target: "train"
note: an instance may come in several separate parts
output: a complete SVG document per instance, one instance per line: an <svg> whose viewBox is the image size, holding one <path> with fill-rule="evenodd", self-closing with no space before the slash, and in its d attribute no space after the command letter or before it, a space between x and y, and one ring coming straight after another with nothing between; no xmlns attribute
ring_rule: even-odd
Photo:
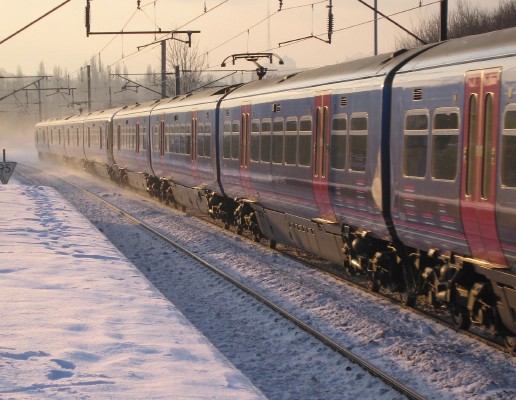
<svg viewBox="0 0 516 400"><path fill-rule="evenodd" d="M238 233L249 231L256 241L265 240L272 249L278 243L293 246L339 265L350 275L364 275L370 291L385 289L399 294L402 302L410 306L423 295L431 306L449 309L456 328L467 329L473 324L482 325L503 339L509 351L516 350L516 98L516 29L509 29L441 42L237 85L220 87L145 103L40 121L35 127L34 141L39 157L74 165L141 191L184 210L189 207L222 221L226 229L233 225Z"/></svg>

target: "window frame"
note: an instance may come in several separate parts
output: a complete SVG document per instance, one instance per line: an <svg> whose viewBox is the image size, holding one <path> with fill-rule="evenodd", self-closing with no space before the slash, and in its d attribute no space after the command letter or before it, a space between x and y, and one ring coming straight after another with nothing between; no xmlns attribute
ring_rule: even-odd
<svg viewBox="0 0 516 400"><path fill-rule="evenodd" d="M434 109L432 119L430 138L430 176L433 181L446 182L455 182L459 176L459 162L461 159L462 152L460 143L462 123L461 118L461 109L458 107L439 107ZM457 154L455 175L453 179L437 178L434 175L434 155L435 153L434 136L453 136L457 136ZM458 127L455 129L451 128L445 129L435 129L435 120L437 115L446 113L447 114L456 113L458 117Z"/></svg>
<svg viewBox="0 0 516 400"><path fill-rule="evenodd" d="M347 150L348 170L351 172L365 174L367 171L368 150L369 142L368 138L369 134L369 126L370 124L368 112L355 112L348 116L348 125L349 123L348 132L348 146ZM363 170L352 169L351 154L351 140L352 136L365 136L367 140L366 141L366 145L365 166ZM365 117L367 121L367 130L351 130L352 123L353 118L363 118Z"/></svg>
<svg viewBox="0 0 516 400"><path fill-rule="evenodd" d="M329 164L331 169L335 171L347 171L348 161L349 134L350 128L348 113L337 113L332 116L331 122L330 137L330 162ZM337 168L333 166L333 151L332 140L335 132L345 132L343 133L337 134L334 136L345 136L345 140L346 146L344 154L344 168ZM333 121L337 119L346 119L346 129L343 131L338 131L333 129ZM369 126L369 120L368 122L368 128Z"/></svg>
<svg viewBox="0 0 516 400"><path fill-rule="evenodd" d="M428 174L428 154L429 150L430 126L431 119L430 118L430 113L429 109L423 108L419 108L415 109L410 109L406 111L403 121L403 139L402 162L401 166L404 179L414 179L425 180ZM426 144L425 167L425 172L423 176L415 175L407 175L406 170L406 137L422 137L426 135ZM426 116L427 120L427 126L426 130L410 130L406 129L406 124L407 118L412 115L422 115Z"/></svg>

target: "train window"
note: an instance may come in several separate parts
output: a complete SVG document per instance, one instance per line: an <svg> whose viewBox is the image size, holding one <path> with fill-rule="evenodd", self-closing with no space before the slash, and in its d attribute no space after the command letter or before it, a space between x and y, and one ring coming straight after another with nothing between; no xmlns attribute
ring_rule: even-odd
<svg viewBox="0 0 516 400"><path fill-rule="evenodd" d="M236 120L234 120L232 125L231 142L231 158L234 159L238 160L239 156L240 136L240 122Z"/></svg>
<svg viewBox="0 0 516 400"><path fill-rule="evenodd" d="M185 127L185 152L184 154L190 155L191 153L191 125L189 122Z"/></svg>
<svg viewBox="0 0 516 400"><path fill-rule="evenodd" d="M295 119L289 119L286 121L285 144L285 165L296 165L297 147L297 139L298 135L297 126L297 118Z"/></svg>
<svg viewBox="0 0 516 400"><path fill-rule="evenodd" d="M181 154L185 154L185 135L186 129L185 124L180 124L179 144L179 153Z"/></svg>
<svg viewBox="0 0 516 400"><path fill-rule="evenodd" d="M431 168L432 178L436 179L451 180L455 180L457 173L457 165L459 150L458 146L459 142L459 110L455 108L453 109L436 109L434 116L432 135L432 145Z"/></svg>
<svg viewBox="0 0 516 400"><path fill-rule="evenodd" d="M466 158L467 163L466 172L466 196L471 196L473 192L474 184L474 172L475 168L476 148L477 117L477 94L472 94L469 99L468 134L468 142Z"/></svg>
<svg viewBox="0 0 516 400"><path fill-rule="evenodd" d="M298 166L310 166L311 162L311 158L312 128L312 120L310 116L301 117L299 127L298 152Z"/></svg>
<svg viewBox="0 0 516 400"><path fill-rule="evenodd" d="M272 150L272 162L277 164L281 164L283 160L283 154L284 132L284 122L283 118L279 118L274 120L273 125Z"/></svg>
<svg viewBox="0 0 516 400"><path fill-rule="evenodd" d="M403 171L405 176L410 177L426 177L427 157L429 126L428 110L417 110L415 111L409 111L405 118L404 140L403 163Z"/></svg>
<svg viewBox="0 0 516 400"><path fill-rule="evenodd" d="M482 166L482 199L489 199L490 195L491 181L491 169L495 162L492 143L493 141L494 115L494 98L493 93L487 93L485 98L484 121L484 136Z"/></svg>
<svg viewBox="0 0 516 400"><path fill-rule="evenodd" d="M142 139L141 137L142 149L145 150L146 150L148 146L147 145L148 138L147 137L147 131L146 126L145 124L142 128L141 126L141 131Z"/></svg>
<svg viewBox="0 0 516 400"><path fill-rule="evenodd" d="M100 149L102 149L102 145L103 139L102 141L103 137L102 132L102 127L99 127L99 145Z"/></svg>
<svg viewBox="0 0 516 400"><path fill-rule="evenodd" d="M205 133L204 146L204 156L206 157L210 157L211 149L211 123L206 123L204 129Z"/></svg>
<svg viewBox="0 0 516 400"><path fill-rule="evenodd" d="M512 104L505 114L504 121L504 128L502 137L501 158L501 182L504 187L516 187L516 157L514 156L516 153L516 104Z"/></svg>
<svg viewBox="0 0 516 400"><path fill-rule="evenodd" d="M265 120L265 118L262 122L261 128L260 147L260 156L261 162L270 162L271 158L270 154L271 152L271 130L272 128L270 120Z"/></svg>
<svg viewBox="0 0 516 400"><path fill-rule="evenodd" d="M260 141L260 121L258 120L252 120L251 125L251 147L250 151L251 155L250 156L252 161L256 162L259 161Z"/></svg>
<svg viewBox="0 0 516 400"><path fill-rule="evenodd" d="M174 143L174 147L173 152L177 154L179 153L180 143L180 126L179 124L175 124L173 129L174 137L173 141Z"/></svg>
<svg viewBox="0 0 516 400"><path fill-rule="evenodd" d="M160 150L159 125L155 125L154 128L153 146L153 150L156 152L159 152Z"/></svg>
<svg viewBox="0 0 516 400"><path fill-rule="evenodd" d="M70 129L67 129L67 145L70 146Z"/></svg>
<svg viewBox="0 0 516 400"><path fill-rule="evenodd" d="M202 133L200 134L204 133L204 124L200 123L198 125L198 133Z"/></svg>
<svg viewBox="0 0 516 400"><path fill-rule="evenodd" d="M367 161L368 123L368 116L363 114L353 114L350 119L349 148L349 157L350 163L349 168L353 171L358 171L362 172L366 170Z"/></svg>
<svg viewBox="0 0 516 400"><path fill-rule="evenodd" d="M121 149L121 126L119 123L117 126L117 146L119 152Z"/></svg>
<svg viewBox="0 0 516 400"><path fill-rule="evenodd" d="M347 115L336 115L332 121L331 142L331 166L333 169L337 169L341 170L345 169L346 162L347 128Z"/></svg>
<svg viewBox="0 0 516 400"><path fill-rule="evenodd" d="M204 137L205 137L203 133L198 133L197 140L197 156L200 157L204 157Z"/></svg>
<svg viewBox="0 0 516 400"><path fill-rule="evenodd" d="M231 154L231 122L227 120L224 124L223 141L223 157L226 158L230 158Z"/></svg>

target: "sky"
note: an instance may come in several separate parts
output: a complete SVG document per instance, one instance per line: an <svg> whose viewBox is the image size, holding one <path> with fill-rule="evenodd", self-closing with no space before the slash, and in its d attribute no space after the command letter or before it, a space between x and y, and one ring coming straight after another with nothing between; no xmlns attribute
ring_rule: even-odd
<svg viewBox="0 0 516 400"><path fill-rule="evenodd" d="M284 59L286 69L313 68L373 54L374 44L373 17L373 12L357 0L333 0L334 32L331 45L314 38L279 47L279 43L327 33L328 0L283 0L282 10L278 12L280 1L273 0L141 0L141 10L137 9L137 0L91 0L91 32L143 31L166 30L198 30L202 32L191 35L201 51L208 54L208 63L212 70L220 70L220 65L226 57L236 53L271 51ZM72 0L29 28L0 45L0 68L9 73L16 73L19 67L25 75L36 74L41 61L50 75L55 65L71 74L86 64L91 57L100 57L103 67L119 65L128 69L129 73L145 73L148 65L159 71L161 54L159 46L149 46L138 51L136 47L152 43L156 35L92 35L87 38L84 20L86 0ZM63 0L19 0L10 3L0 14L0 41L6 38L60 4ZM434 0L377 0L379 10L388 15L413 9L391 17L410 30L422 16L439 12L439 4ZM378 53L391 52L395 47L395 39L404 33L385 19L378 22ZM255 69L253 64L240 59L234 67L230 63L226 69ZM462 0L483 7L495 7L499 0L491 1L487 6L485 0ZM450 9L456 8L458 0L449 0ZM366 0L372 5L374 0Z"/></svg>

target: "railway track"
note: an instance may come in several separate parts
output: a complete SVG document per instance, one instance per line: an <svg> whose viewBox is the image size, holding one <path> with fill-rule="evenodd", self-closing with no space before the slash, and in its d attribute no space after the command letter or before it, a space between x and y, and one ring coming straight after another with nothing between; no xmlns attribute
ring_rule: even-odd
<svg viewBox="0 0 516 400"><path fill-rule="evenodd" d="M218 275L258 301L319 341L335 352L345 357L352 362L379 379L403 395L410 399L418 400L425 399L424 397L399 381L362 358L350 351L319 331L255 291L207 261L190 251L173 240L154 229L142 221L89 191L71 182L44 171L39 170L40 173L46 174L67 184L114 211L134 224L139 226L189 257L196 262ZM39 181L28 174L18 170L17 174L23 178L36 185L41 186ZM287 255L284 251L280 253Z"/></svg>
<svg viewBox="0 0 516 400"><path fill-rule="evenodd" d="M398 306L429 319L443 326L488 345L500 351L516 357L516 352L511 352L503 343L503 339L490 338L484 328L476 328L477 332L468 330L459 329L444 316L440 316L436 313L422 307L420 305L425 303L423 296L419 296L417 304L413 307L407 306L400 301L397 295L383 290L376 292L371 291L367 286L366 278L359 277L349 277L345 272L340 270L335 264L286 245L278 244L276 248L270 250L281 254L286 257L307 267L318 271L337 280L382 299L390 302ZM224 224L205 215L195 210L191 210L187 213L195 217L219 228L224 230ZM228 229L225 229L236 236L244 238L249 241L255 242L253 235L245 231L239 234ZM268 245L260 242L257 243L267 248ZM30 176L24 175L27 179L31 180ZM155 202L159 204L158 199L154 198ZM74 186L76 186L64 180L63 181ZM186 212L184 206L181 211ZM476 329L475 324L471 328ZM76 188L82 190L78 185ZM160 203L164 208L166 206ZM36 184L37 181L32 181Z"/></svg>

